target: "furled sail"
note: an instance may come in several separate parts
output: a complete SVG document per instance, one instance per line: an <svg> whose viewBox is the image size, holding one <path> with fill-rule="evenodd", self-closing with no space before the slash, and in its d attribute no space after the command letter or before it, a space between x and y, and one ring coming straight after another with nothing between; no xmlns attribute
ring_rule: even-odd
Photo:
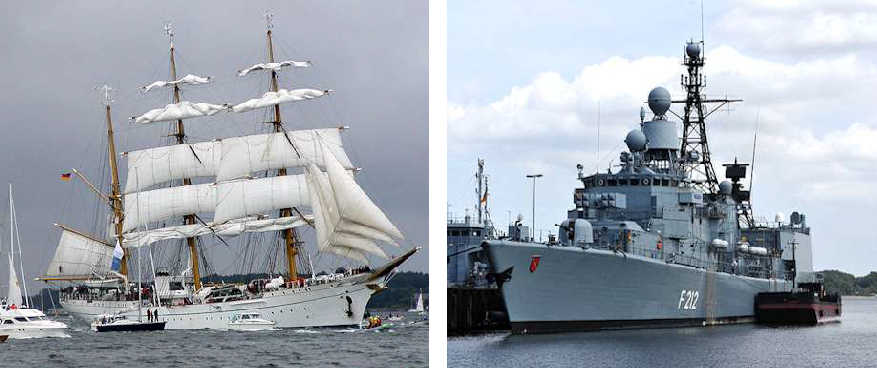
<svg viewBox="0 0 877 368"><path fill-rule="evenodd" d="M246 232L257 232L278 231L296 227L306 226L314 217L306 215L304 219L298 216L289 217L261 219L253 218L232 221L218 225L209 224L181 225L143 231L126 233L124 237L123 247L128 248L146 246L162 240L179 239L193 237L215 235L226 237L236 236Z"/></svg>
<svg viewBox="0 0 877 368"><path fill-rule="evenodd" d="M212 116L218 112L230 108L227 104L194 103L187 101L180 101L182 102L169 104L162 108L157 108L149 111L139 116L132 117L135 123L142 123L142 124L183 119L208 116Z"/></svg>
<svg viewBox="0 0 877 368"><path fill-rule="evenodd" d="M216 205L216 184L199 184L195 185L186 185L126 194L124 198L124 212L125 220L122 232L127 232L133 229L155 222L169 219L173 217L201 213L213 212Z"/></svg>
<svg viewBox="0 0 877 368"><path fill-rule="evenodd" d="M317 236L318 249L324 250L361 261L366 252L386 258L386 254L376 245L375 241L383 241L396 245L394 239L404 239L403 235L389 220L386 216L368 197L362 189L344 169L338 161L326 148L322 147L327 170L325 176L313 162L307 168L308 185L311 192L311 204Z"/></svg>
<svg viewBox="0 0 877 368"><path fill-rule="evenodd" d="M9 270L10 272L8 282L9 280L8 291L6 301L8 305L12 305L21 306L23 300L19 280L16 274L13 258L11 252L8 256L9 264Z"/></svg>
<svg viewBox="0 0 877 368"><path fill-rule="evenodd" d="M179 144L129 152L126 154L128 161L128 176L124 192L127 194L146 189L154 185L185 178L210 177L215 176L221 153L221 141L216 141L191 144Z"/></svg>
<svg viewBox="0 0 877 368"><path fill-rule="evenodd" d="M114 245L101 241L96 238L60 225L56 225L62 228L62 234L54 256L49 265L44 278L69 278L73 279L80 278L89 278L95 274L99 275L108 272L111 262Z"/></svg>
<svg viewBox="0 0 877 368"><path fill-rule="evenodd" d="M318 166L325 167L323 156L320 147L321 142L337 158L345 169L355 169L343 148L339 128L324 129L304 130L254 135L223 139L221 160L216 175L219 182L245 177L253 173L265 170L298 167L302 167L311 162L315 162Z"/></svg>
<svg viewBox="0 0 877 368"><path fill-rule="evenodd" d="M286 61L270 63L264 63L256 64L248 68L243 69L239 71L239 76L246 76L249 72L259 70L263 70L280 71L281 68L290 66L295 67L307 67L311 66L311 61L300 61L288 60Z"/></svg>
<svg viewBox="0 0 877 368"><path fill-rule="evenodd" d="M289 90L281 89L276 92L270 91L265 93L262 97L251 99L233 106L232 110L236 112L244 112L256 109L275 105L290 102L314 99L331 93L334 90L300 89Z"/></svg>
<svg viewBox="0 0 877 368"><path fill-rule="evenodd" d="M190 74L189 74L175 81L156 81L148 85L140 88L145 92L149 92L152 88L159 88L167 86L174 86L180 84L190 84L194 85L210 83L211 77L202 77Z"/></svg>
<svg viewBox="0 0 877 368"><path fill-rule="evenodd" d="M216 209L214 215L214 223L221 224L232 220L254 216L260 216L265 215L272 211L284 208L297 208L308 207L310 203L310 198L306 181L305 175L288 175L253 179L246 179L226 182L222 182L216 185Z"/></svg>

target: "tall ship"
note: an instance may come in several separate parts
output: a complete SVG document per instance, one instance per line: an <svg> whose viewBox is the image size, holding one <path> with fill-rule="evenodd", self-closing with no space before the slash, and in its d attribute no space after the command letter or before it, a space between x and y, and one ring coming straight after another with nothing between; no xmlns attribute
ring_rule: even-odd
<svg viewBox="0 0 877 368"><path fill-rule="evenodd" d="M181 99L181 88L209 83L211 78L191 74L177 77L173 31L168 23L164 29L169 37L170 79L145 85L143 93L161 89L171 93L171 103L131 118L133 125L168 123L173 144L121 153L127 164L127 180L121 183L113 130L110 89L104 85L107 155L111 185L107 194L76 169L61 178L74 174L90 187L98 199L108 205L109 220L94 227L107 232L98 235L56 223L62 236L42 281L61 284L60 304L71 314L89 322L101 315L116 315L132 320L143 319L144 309L169 329L224 329L242 312L259 314L282 328L299 327L352 326L360 324L370 297L386 288L396 269L420 248L415 246L392 259L378 244L398 245L405 237L355 181L356 168L344 150L341 135L346 127L292 130L281 116L281 104L304 102L329 95L333 90L307 88L281 89L279 75L289 69L310 67L310 61L274 59L271 16L267 14L267 61L238 71L239 77L266 72L270 89L261 96L236 104L195 103ZM253 259L256 247L249 247L250 242L269 243L265 256L277 255L274 265L286 265L285 272L274 273L273 265L266 266L268 276L242 283L209 283L201 278L208 261L204 251L212 247ZM264 132L192 142L186 134L185 126L192 119L203 121L217 114L243 113L262 110L268 122L256 121L248 128ZM315 274L300 232L304 228L313 228L316 252L349 261L330 273ZM154 277L139 288L128 272L132 257ZM162 247L180 249L171 266L157 264L152 253L160 253ZM235 249L225 239L247 236L247 249ZM369 267L369 256L391 259L378 268Z"/></svg>
<svg viewBox="0 0 877 368"><path fill-rule="evenodd" d="M647 121L645 109L640 109L640 128L629 132L624 141L629 151L620 153L620 168L586 175L581 164L577 165L580 185L572 194L574 206L559 223L557 239L544 243L508 240L486 240L482 244L488 255L492 276L500 287L514 333L538 333L608 329L713 325L754 321L755 299L760 292L792 290L793 282L813 282L810 233L804 214L793 212L788 221L779 213L772 222L755 218L750 201L751 175L748 189L743 185L750 165L736 162L724 165L726 181L718 182L707 141L706 118L720 107L741 100L708 98L704 93L702 42L687 42L682 60L687 72L681 77L685 98L673 100L667 90L659 86L648 94L648 105L654 117ZM669 116L681 119L682 136L680 140L678 125ZM683 109L678 114L669 108L676 103Z"/></svg>

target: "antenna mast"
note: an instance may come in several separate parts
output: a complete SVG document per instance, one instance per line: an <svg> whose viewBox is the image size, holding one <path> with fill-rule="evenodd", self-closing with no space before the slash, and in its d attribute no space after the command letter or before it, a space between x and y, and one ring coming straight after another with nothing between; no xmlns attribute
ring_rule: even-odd
<svg viewBox="0 0 877 368"><path fill-rule="evenodd" d="M189 236L186 240L190 253L190 258L192 263L192 267L194 286L195 291L200 290L201 286L199 260L197 248L197 239ZM177 74L175 62L174 32L172 24L168 22L164 27L165 32L169 39L170 47L170 66L171 80L177 80ZM176 133L174 134L177 144L185 144L185 131L182 119L178 119L176 123ZM172 102L176 104L180 102L180 90L179 83L173 84L173 97ZM196 219L194 214L184 215L184 225L190 225L196 224ZM182 185L191 185L191 178L182 178Z"/></svg>
<svg viewBox="0 0 877 368"><path fill-rule="evenodd" d="M100 87L104 94L105 114L107 129L109 162L111 170L112 190L109 200L109 203L115 218L114 223L117 240L120 245L123 243L123 224L124 218L123 205L119 181L117 159L114 140L114 134L111 116L111 94L112 88L106 85ZM120 274L127 276L127 263L129 255L128 249L123 247L123 254L119 271Z"/></svg>
<svg viewBox="0 0 877 368"><path fill-rule="evenodd" d="M477 215L477 224L482 224L482 219L483 205L485 201L483 194L483 178L484 160L479 158L477 161L476 179L477 183L476 191L477 195L476 201Z"/></svg>
<svg viewBox="0 0 877 368"><path fill-rule="evenodd" d="M298 253L297 244L297 237L294 229L287 229L282 230L288 267L288 272L290 280L294 280L298 278L296 261L296 257ZM265 12L267 42L268 62L275 63L272 37L273 19L273 14L269 12ZM272 122L275 132L283 132L284 130L282 123L279 104L274 104L274 121ZM272 92L278 92L277 70L271 70L271 84L270 88ZM285 208L280 210L279 217L285 217L291 216L292 208ZM285 176L287 172L286 168L277 169L277 176Z"/></svg>
<svg viewBox="0 0 877 368"><path fill-rule="evenodd" d="M695 180L695 185L707 192L714 194L718 192L718 181L711 160L711 155L707 141L706 124L706 118L723 106L729 103L743 101L739 99L706 99L702 92L706 84L702 72L704 61L702 46L704 41L699 42L689 41L686 45L683 63L687 68L687 75L681 76L681 83L686 92L686 100L671 101L675 103L684 103L683 124L683 137L681 147L682 158L681 163L682 172L688 177ZM707 104L717 104L707 111Z"/></svg>

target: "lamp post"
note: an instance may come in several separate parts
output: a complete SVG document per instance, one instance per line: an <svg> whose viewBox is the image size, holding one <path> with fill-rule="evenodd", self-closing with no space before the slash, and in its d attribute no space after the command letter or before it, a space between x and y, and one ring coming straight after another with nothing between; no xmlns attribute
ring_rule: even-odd
<svg viewBox="0 0 877 368"><path fill-rule="evenodd" d="M531 225L532 223L531 232L531 241L533 240L535 233L535 191L536 179L542 177L542 174L529 174L525 176L528 178L532 178L533 182L532 189L532 208Z"/></svg>

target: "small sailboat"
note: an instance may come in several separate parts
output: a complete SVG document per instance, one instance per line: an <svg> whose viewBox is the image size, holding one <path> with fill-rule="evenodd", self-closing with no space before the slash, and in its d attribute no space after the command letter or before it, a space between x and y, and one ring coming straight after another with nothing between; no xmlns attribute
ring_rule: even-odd
<svg viewBox="0 0 877 368"><path fill-rule="evenodd" d="M132 320L128 320L126 316L122 315L102 315L92 322L91 327L93 331L100 332L123 331L151 331L164 330L166 322L144 322L141 320L136 321Z"/></svg>
<svg viewBox="0 0 877 368"><path fill-rule="evenodd" d="M109 315L105 314L101 315L90 324L93 331L100 332L137 331L151 331L164 330L166 322L157 319L153 320L151 312L148 311L149 319L146 323L142 319L142 305L143 307L142 292L143 288L141 278L140 255L139 257L140 250L138 247L138 300L137 309L138 315L136 321L128 319L125 315L119 314ZM117 269L124 253L118 242L113 253L114 260L112 268Z"/></svg>
<svg viewBox="0 0 877 368"><path fill-rule="evenodd" d="M63 323L50 320L41 310L28 308L30 304L28 298L22 296L21 287L14 263L14 249L15 239L18 239L19 256L21 253L20 236L16 237L18 233L17 225L12 194L12 187L10 183L9 190L10 218L10 245L8 257L9 265L9 287L7 297L0 305L0 343L7 338L19 339L24 338L59 337L67 337L66 331L67 325ZM24 264L20 260L20 266ZM25 285L25 295L27 295Z"/></svg>
<svg viewBox="0 0 877 368"><path fill-rule="evenodd" d="M228 324L228 330L245 331L254 331L271 330L275 328L276 322L262 318L258 312L249 311L237 314L236 314Z"/></svg>
<svg viewBox="0 0 877 368"><path fill-rule="evenodd" d="M414 308L409 310L409 312L414 312L421 313L421 314L425 312L423 294L421 289L418 294L415 306Z"/></svg>

